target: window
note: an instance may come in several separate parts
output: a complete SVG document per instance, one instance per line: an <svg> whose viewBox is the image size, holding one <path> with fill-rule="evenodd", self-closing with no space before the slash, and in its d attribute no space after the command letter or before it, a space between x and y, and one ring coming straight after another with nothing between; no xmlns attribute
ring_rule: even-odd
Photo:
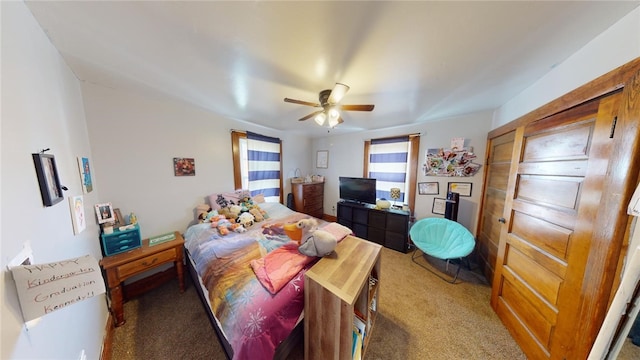
<svg viewBox="0 0 640 360"><path fill-rule="evenodd" d="M419 135L415 134L389 138L373 139L365 142L365 160L364 177L373 178L377 180L376 184L377 190L376 198L383 198L391 200L390 191L391 188L400 188L401 192L400 197L397 201L401 204L405 203L409 205L410 209L414 208L415 199L414 195L416 186L419 143Z"/></svg>
<svg viewBox="0 0 640 360"><path fill-rule="evenodd" d="M232 131L232 149L234 165L234 185L236 189L248 189L252 196L263 194L266 201L282 203L282 175L281 162L282 152L280 139L249 132L244 133L236 131Z"/></svg>

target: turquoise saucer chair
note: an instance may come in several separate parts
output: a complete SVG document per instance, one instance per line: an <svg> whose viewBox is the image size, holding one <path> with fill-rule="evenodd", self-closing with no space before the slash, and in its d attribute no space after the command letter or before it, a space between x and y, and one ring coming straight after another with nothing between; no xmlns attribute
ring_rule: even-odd
<svg viewBox="0 0 640 360"><path fill-rule="evenodd" d="M461 269L462 264L462 260L472 252L475 246L475 238L465 227L454 221L442 218L424 218L414 223L409 232L412 241L416 248L412 256L412 260L417 264L430 271L442 279L450 283L455 284ZM450 260L459 259L458 267L452 280L424 265L415 260L422 255L418 251L436 258L447 261L447 270Z"/></svg>

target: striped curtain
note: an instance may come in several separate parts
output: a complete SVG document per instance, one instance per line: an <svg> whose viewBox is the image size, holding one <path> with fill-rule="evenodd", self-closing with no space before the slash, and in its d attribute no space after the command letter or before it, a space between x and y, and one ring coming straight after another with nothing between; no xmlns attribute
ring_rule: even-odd
<svg viewBox="0 0 640 360"><path fill-rule="evenodd" d="M280 202L281 177L281 141L280 139L249 132L247 132L248 174L249 176L248 185L252 196L263 194L267 202Z"/></svg>
<svg viewBox="0 0 640 360"><path fill-rule="evenodd" d="M376 195L378 199L383 198L391 201L390 188L400 188L401 192L400 197L397 201L403 203L408 190L407 176L410 141L409 135L400 137L380 139L372 139L369 151L368 178L376 178Z"/></svg>

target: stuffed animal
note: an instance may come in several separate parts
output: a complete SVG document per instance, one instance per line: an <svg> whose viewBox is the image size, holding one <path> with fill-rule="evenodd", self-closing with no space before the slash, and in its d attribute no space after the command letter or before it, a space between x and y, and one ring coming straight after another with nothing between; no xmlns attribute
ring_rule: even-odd
<svg viewBox="0 0 640 360"><path fill-rule="evenodd" d="M236 222L237 219L240 213L235 211L238 209L234 206L230 206L232 207L226 207L219 210L218 209L219 214L223 215L232 222ZM233 212L232 210L233 207Z"/></svg>
<svg viewBox="0 0 640 360"><path fill-rule="evenodd" d="M314 219L303 219L297 222L297 227L302 230L301 244L298 248L299 252L305 255L310 256L322 257L331 254L337 246L337 240L331 233L317 229L317 221Z"/></svg>
<svg viewBox="0 0 640 360"><path fill-rule="evenodd" d="M217 215L219 216L214 217L211 223L211 227L216 228L221 235L228 235L232 231L239 233L245 232L246 230L241 224L237 223L232 223L222 215Z"/></svg>
<svg viewBox="0 0 640 360"><path fill-rule="evenodd" d="M249 213L253 215L254 217L255 222L260 222L264 220L264 218L261 212L258 208L255 207L251 209L250 208Z"/></svg>
<svg viewBox="0 0 640 360"><path fill-rule="evenodd" d="M198 216L197 216L199 223L204 223L208 213L212 211L211 207L209 205L205 204L198 204L196 208L196 212Z"/></svg>
<svg viewBox="0 0 640 360"><path fill-rule="evenodd" d="M247 212L245 212L240 215L236 221L241 224L246 228L247 228L253 225L254 221L254 217L251 213Z"/></svg>

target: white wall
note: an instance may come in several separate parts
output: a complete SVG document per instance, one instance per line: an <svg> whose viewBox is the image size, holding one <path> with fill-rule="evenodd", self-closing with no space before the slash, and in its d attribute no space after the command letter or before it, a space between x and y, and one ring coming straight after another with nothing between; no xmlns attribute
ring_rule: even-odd
<svg viewBox="0 0 640 360"><path fill-rule="evenodd" d="M7 263L22 249L24 242L30 242L36 263L43 263L61 260L88 254L100 259L97 223L88 220L87 230L78 235L73 234L68 196L82 194L80 178L76 156L91 156L79 83L23 3L2 1L1 5L1 71L2 75L1 146L1 225L0 267L3 271L0 286L2 292L1 359L77 359L84 348L89 359L99 359L107 316L105 296L101 295L45 315L35 327L25 330L12 276L6 269ZM50 147L49 154L55 155L61 182L69 188L64 201L50 207L43 207L31 154ZM91 204L99 199L99 189L84 196L87 219L92 213Z"/></svg>
<svg viewBox="0 0 640 360"><path fill-rule="evenodd" d="M89 133L95 167L96 187L100 189L100 202L111 202L114 208L119 208L124 215L135 212L139 222L143 238L177 230L183 232L194 219L194 208L199 204L204 203L207 196L213 193L234 190L234 184L230 130L247 130L270 136L278 137L283 140L283 171L285 178L297 168L303 169L308 166L310 139L223 118L196 107L155 94L144 95L125 92L85 83L83 87ZM195 158L196 175L179 177L173 176L173 157ZM289 182L285 182L285 201L290 188Z"/></svg>
<svg viewBox="0 0 640 360"><path fill-rule="evenodd" d="M555 99L640 56L640 6L598 36L531 86L515 96L508 102L496 110L494 114L492 129L499 127Z"/></svg>
<svg viewBox="0 0 640 360"><path fill-rule="evenodd" d="M450 139L456 137L462 137L466 139L465 146L472 146L477 157L476 163L483 164L486 147L486 139L491 123L491 112L482 112L415 125L384 130L362 132L355 134L315 139L313 143L313 155L318 150L329 150L329 165L327 169L314 169L313 173L326 176L325 184L324 213L336 216L335 206L339 199L338 176L348 176L359 177L363 176L364 154L364 141L368 139L415 133L421 133L419 156L419 168L417 182L439 182L440 195L415 195L416 199L414 212L416 219L427 217L443 217L431 212L434 197L445 198L449 181L472 182L472 197L460 197L458 221L475 234L483 179L484 165L477 174L471 177L451 177L425 176L422 170L427 149L432 148L450 148ZM315 167L315 157L312 162Z"/></svg>

